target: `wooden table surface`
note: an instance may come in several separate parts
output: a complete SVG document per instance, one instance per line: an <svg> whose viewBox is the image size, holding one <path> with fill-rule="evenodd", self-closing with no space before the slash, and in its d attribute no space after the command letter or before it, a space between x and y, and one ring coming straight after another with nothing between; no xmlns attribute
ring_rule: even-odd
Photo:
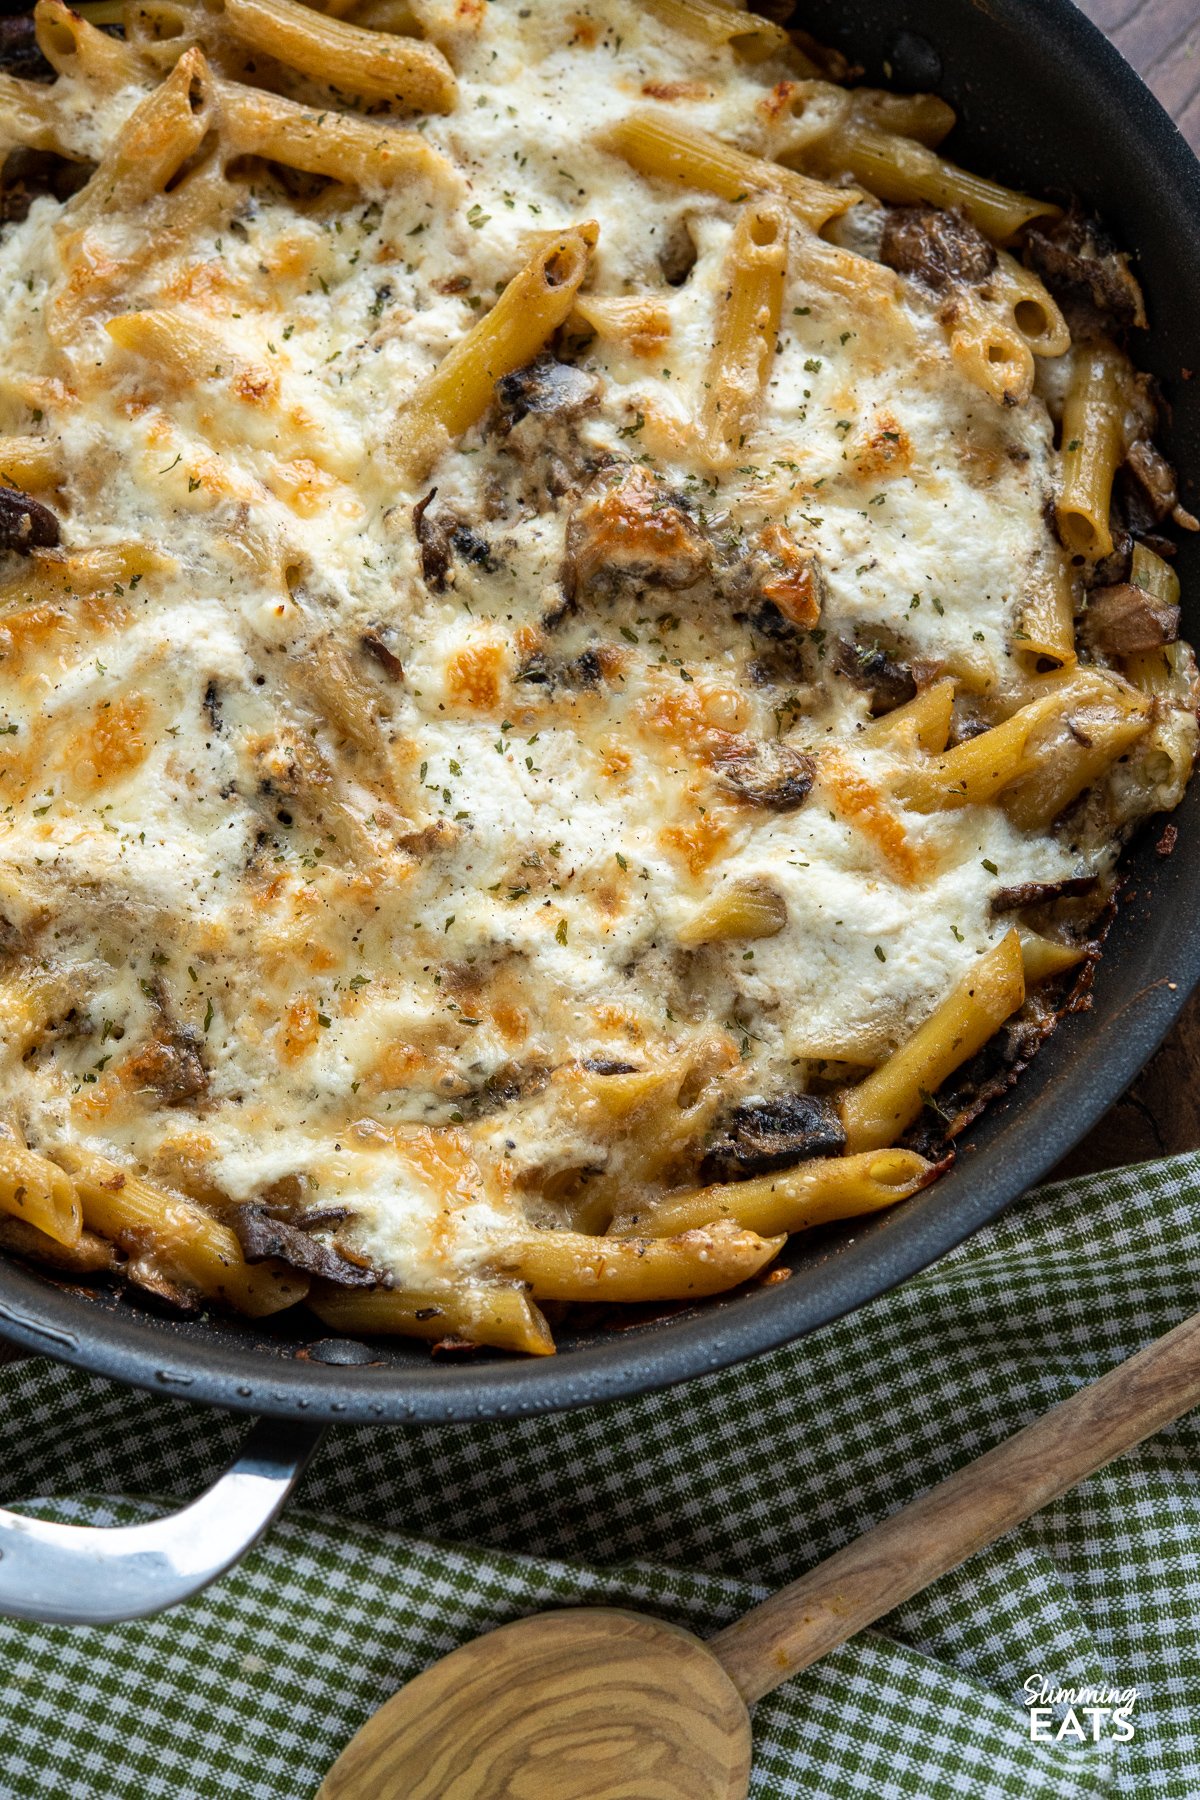
<svg viewBox="0 0 1200 1800"><path fill-rule="evenodd" d="M1058 1174L1081 1173L1200 1146L1200 995L1198 991L1156 1057L1114 1108L1061 1165ZM1119 49L1141 74L1178 122L1194 147L1200 152L1200 0L1077 0L1085 12L1113 39ZM0 1342L0 1363L13 1354Z"/></svg>
<svg viewBox="0 0 1200 1800"><path fill-rule="evenodd" d="M1114 1108L1062 1164L1059 1173L1080 1173L1200 1146L1200 993L1196 994L1157 1056ZM1200 151L1200 0L1077 0L1084 10L1110 37L1176 119L1194 147Z"/></svg>

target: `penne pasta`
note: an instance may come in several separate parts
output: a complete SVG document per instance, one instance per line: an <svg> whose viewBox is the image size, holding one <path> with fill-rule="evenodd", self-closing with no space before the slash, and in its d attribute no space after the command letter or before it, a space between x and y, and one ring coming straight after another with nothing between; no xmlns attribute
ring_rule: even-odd
<svg viewBox="0 0 1200 1800"><path fill-rule="evenodd" d="M458 88L452 69L441 51L419 40L366 29L317 12L295 0L206 0L206 13L219 19L221 29L246 50L270 55L287 66L340 91L425 112L448 113L455 108Z"/></svg>
<svg viewBox="0 0 1200 1800"><path fill-rule="evenodd" d="M1073 742L1069 721L1077 720L1076 730L1099 734L1095 745L1108 741L1108 720L1119 733L1128 724L1128 744L1146 728L1147 713L1133 690L1116 678L1091 669L1080 669L1065 680L1055 678L1049 691L1029 702L1006 721L903 773L895 790L909 809L926 812L984 803L1031 777L1038 792L1065 792L1064 804L1087 783L1088 776L1072 787L1076 774L1090 759L1076 760L1062 740ZM1014 816L1032 803L1028 798L1017 802ZM1103 756L1096 768L1108 765Z"/></svg>
<svg viewBox="0 0 1200 1800"><path fill-rule="evenodd" d="M214 122L214 94L208 65L200 50L193 48L182 56L169 76L133 110L87 184L68 206L68 216L76 227L104 213L129 211L160 194L202 142Z"/></svg>
<svg viewBox="0 0 1200 1800"><path fill-rule="evenodd" d="M1067 555L1056 547L1050 547L1048 553L1031 575L1013 638L1014 648L1033 656L1053 661L1063 668L1071 668L1077 661L1074 620L1075 594L1071 568Z"/></svg>
<svg viewBox="0 0 1200 1800"><path fill-rule="evenodd" d="M109 320L104 328L116 346L153 364L160 375L178 387L214 380L226 380L238 396L250 403L259 403L277 390L278 379L271 371L247 363L228 349L216 332L173 311L156 309L120 314Z"/></svg>
<svg viewBox="0 0 1200 1800"><path fill-rule="evenodd" d="M78 132L69 116L60 106L53 87L20 79L0 69L0 152L18 146L82 159L82 152L78 147Z"/></svg>
<svg viewBox="0 0 1200 1800"><path fill-rule="evenodd" d="M740 215L727 256L712 349L705 377L700 416L701 440L709 462L718 467L730 465L742 451L758 417L777 344L787 263L788 219L779 202L760 198L747 204Z"/></svg>
<svg viewBox="0 0 1200 1800"><path fill-rule="evenodd" d="M728 941L750 941L768 938L780 934L787 922L787 908L778 888L769 880L748 877L735 880L717 891L708 902L681 927L677 935L678 941L685 946Z"/></svg>
<svg viewBox="0 0 1200 1800"><path fill-rule="evenodd" d="M630 1304L699 1298L726 1291L754 1277L777 1255L785 1240L781 1235L765 1239L732 1226L718 1225L672 1237L597 1237L579 1232L539 1231L498 1246L491 1263L497 1273L525 1282L536 1299Z"/></svg>
<svg viewBox="0 0 1200 1800"><path fill-rule="evenodd" d="M866 742L889 746L903 755L917 749L934 755L944 751L951 729L957 682L952 678L945 678L924 689L914 698L867 724L863 736Z"/></svg>
<svg viewBox="0 0 1200 1800"><path fill-rule="evenodd" d="M175 1282L252 1317L265 1317L296 1303L307 1295L309 1279L273 1260L249 1265L234 1232L196 1204L169 1194L96 1153L71 1146L59 1149L55 1156L73 1178L86 1227L134 1256L150 1251L156 1267Z"/></svg>
<svg viewBox="0 0 1200 1800"><path fill-rule="evenodd" d="M217 83L222 134L232 153L259 156L308 173L326 176L367 189L386 189L401 180L430 179L448 188L456 178L449 162L416 131L365 121L340 112L316 111L274 94L232 82Z"/></svg>
<svg viewBox="0 0 1200 1800"><path fill-rule="evenodd" d="M643 7L673 29L717 47L727 45L748 61L752 62L791 52L791 42L784 28L753 13L711 0L642 0Z"/></svg>
<svg viewBox="0 0 1200 1800"><path fill-rule="evenodd" d="M993 948L977 961L913 1036L858 1085L845 1091L840 1102L849 1152L860 1152L890 1146L917 1119L925 1103L960 1066L975 1054L1024 1002L1025 986L1021 940L1014 928Z"/></svg>
<svg viewBox="0 0 1200 1800"><path fill-rule="evenodd" d="M1135 690L1119 691L1114 683L1108 694L1100 694L1053 717L1053 730L1039 734L1034 769L1005 793L1003 807L1014 824L1026 831L1048 830L1054 820L1076 797L1106 774L1112 765L1146 734L1152 721L1149 706Z"/></svg>
<svg viewBox="0 0 1200 1800"><path fill-rule="evenodd" d="M1068 549L1077 555L1095 559L1111 554L1113 547L1110 510L1115 473L1125 453L1125 424L1127 360L1112 344L1102 341L1083 344L1075 353L1062 422L1062 486L1057 512L1060 535Z"/></svg>
<svg viewBox="0 0 1200 1800"><path fill-rule="evenodd" d="M0 483L26 491L35 491L55 487L62 474L61 454L57 445L50 440L29 436L0 436Z"/></svg>
<svg viewBox="0 0 1200 1800"><path fill-rule="evenodd" d="M675 125L672 121L651 113L634 113L604 133L600 146L623 158L642 175L709 192L731 201L740 201L756 194L777 194L799 218L816 230L855 205L860 197L854 188L836 188L779 165L737 150L707 133Z"/></svg>
<svg viewBox="0 0 1200 1800"><path fill-rule="evenodd" d="M950 163L922 144L891 131L879 130L864 122L853 122L830 142L824 156L845 167L862 186L882 200L897 203L925 202L946 209L960 209L979 229L1002 245L1011 241L1022 228L1036 218L1058 216L1062 209L1005 187Z"/></svg>
<svg viewBox="0 0 1200 1800"><path fill-rule="evenodd" d="M142 83L147 79L147 67L130 44L99 29L95 14L85 17L65 4L63 0L37 0L34 15L37 43L46 59L60 76L82 79L92 89L100 93L112 93L126 86Z"/></svg>
<svg viewBox="0 0 1200 1800"><path fill-rule="evenodd" d="M397 461L415 479L424 475L452 441L480 419L492 401L496 381L532 360L571 313L599 233L593 224L586 223L544 240L482 319L402 405L390 442Z"/></svg>
<svg viewBox="0 0 1200 1800"><path fill-rule="evenodd" d="M81 1206L72 1180L55 1163L20 1144L10 1130L3 1127L0 1131L0 1211L39 1231L57 1245L69 1247L78 1243L82 1228Z"/></svg>
<svg viewBox="0 0 1200 1800"><path fill-rule="evenodd" d="M614 1221L614 1233L625 1229L661 1236L670 1236L727 1221L764 1239L882 1210L908 1197L933 1179L934 1165L912 1152L898 1149L881 1149L848 1156L814 1159L771 1174L670 1195L629 1222Z"/></svg>
<svg viewBox="0 0 1200 1800"><path fill-rule="evenodd" d="M324 1324L337 1331L364 1336L406 1336L434 1341L452 1339L517 1353L541 1355L554 1354L554 1342L544 1316L530 1297L518 1286L463 1284L452 1289L413 1293L398 1288L348 1289L317 1284L306 1302Z"/></svg>
<svg viewBox="0 0 1200 1800"><path fill-rule="evenodd" d="M69 598L96 595L139 582L144 576L174 569L173 559L147 545L133 543L105 545L78 551L36 551L27 560L27 569L0 584L0 616L15 606L25 607Z"/></svg>
<svg viewBox="0 0 1200 1800"><path fill-rule="evenodd" d="M1026 985L1032 985L1076 967L1088 957L1090 946L1061 943L1023 927L1018 927Z"/></svg>
<svg viewBox="0 0 1200 1800"><path fill-rule="evenodd" d="M1001 311L976 291L963 294L956 302L949 338L951 353L960 372L1002 406L1023 406L1032 394L1036 370L1034 355L1024 337Z"/></svg>
<svg viewBox="0 0 1200 1800"><path fill-rule="evenodd" d="M633 356L649 359L660 355L672 335L672 319L668 305L653 295L609 296L579 294L576 299L574 318L580 321L607 344L624 347Z"/></svg>

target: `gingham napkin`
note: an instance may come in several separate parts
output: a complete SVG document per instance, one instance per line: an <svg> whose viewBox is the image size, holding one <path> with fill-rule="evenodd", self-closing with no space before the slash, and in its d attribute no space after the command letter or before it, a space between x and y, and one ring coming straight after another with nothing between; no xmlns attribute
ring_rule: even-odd
<svg viewBox="0 0 1200 1800"><path fill-rule="evenodd" d="M290 1513L242 1567L196 1601L154 1621L113 1629L50 1629L0 1622L0 1795L16 1798L306 1800L349 1735L404 1680L469 1636L537 1608L581 1601L639 1605L706 1633L1198 1307L1200 1155L1041 1190L922 1277L791 1349L662 1395L558 1418L443 1428L341 1432L326 1446ZM1200 1414L1099 1476L763 1703L756 1711L754 1797L769 1800L1010 1800L1119 1794L1152 1800L1200 1796ZM4 1452L0 1498L70 1494L47 1511L70 1518L125 1519L132 1509L97 1496L191 1496L235 1452L243 1424L33 1361L0 1372ZM1026 1683L1133 1690L1130 1742L1112 1742L1112 1722L1058 1705L1031 1715Z"/></svg>

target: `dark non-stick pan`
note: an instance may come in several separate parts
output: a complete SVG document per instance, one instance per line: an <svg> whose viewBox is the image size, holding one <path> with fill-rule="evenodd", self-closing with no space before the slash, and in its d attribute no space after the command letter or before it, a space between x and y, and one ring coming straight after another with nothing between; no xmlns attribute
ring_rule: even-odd
<svg viewBox="0 0 1200 1800"><path fill-rule="evenodd" d="M0 1515L0 1608L37 1617L109 1619L155 1608L190 1591L230 1562L278 1507L325 1421L407 1423L535 1413L598 1402L677 1382L801 1337L926 1267L989 1220L1050 1169L1114 1101L1160 1042L1200 975L1200 785L1197 780L1177 815L1178 845L1170 858L1157 854L1153 830L1129 857L1126 894L1095 981L1090 1010L1070 1016L1015 1087L959 1141L957 1167L935 1186L869 1223L852 1222L814 1248L800 1238L788 1250L794 1278L638 1327L563 1333L554 1359L431 1362L425 1349L407 1342L376 1348L312 1339L311 1327L154 1318L114 1299L67 1291L15 1264L0 1264L0 1332L21 1346L147 1389L265 1416L240 1466L190 1512L131 1542L116 1533L81 1534ZM851 53L877 81L944 94L961 116L948 152L968 165L1031 191L1081 199L1137 257L1152 325L1136 356L1160 378L1169 406L1168 448L1183 473L1185 501L1196 510L1200 465L1200 167L1163 110L1098 31L1066 0L907 0L807 0L804 26ZM1185 635L1200 639L1200 546L1182 549Z"/></svg>

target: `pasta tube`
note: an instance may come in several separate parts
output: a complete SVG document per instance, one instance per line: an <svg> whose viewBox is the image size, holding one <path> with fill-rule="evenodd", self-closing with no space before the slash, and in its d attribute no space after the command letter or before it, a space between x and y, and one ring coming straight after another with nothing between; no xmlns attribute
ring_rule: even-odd
<svg viewBox="0 0 1200 1800"><path fill-rule="evenodd" d="M954 989L913 1036L860 1084L845 1091L840 1104L849 1151L860 1152L892 1144L917 1119L924 1104L957 1068L978 1052L1002 1024L1024 1003L1025 985L1021 940L1013 928L963 976Z"/></svg>
<svg viewBox="0 0 1200 1800"><path fill-rule="evenodd" d="M83 1222L80 1202L71 1179L55 1163L23 1146L8 1129L4 1127L0 1142L0 1210L36 1229L59 1245L70 1246L79 1242Z"/></svg>
<svg viewBox="0 0 1200 1800"><path fill-rule="evenodd" d="M553 1354L555 1346L543 1313L520 1287L472 1285L445 1291L414 1292L397 1289L349 1289L318 1285L308 1297L308 1305L330 1329L363 1336L408 1336L434 1341L450 1337L494 1348L535 1355Z"/></svg>
<svg viewBox="0 0 1200 1800"><path fill-rule="evenodd" d="M549 1300L630 1303L692 1299L725 1291L751 1278L776 1256L786 1241L781 1234L765 1239L730 1225L721 1224L671 1237L600 1238L581 1233L550 1230L534 1232L496 1249L491 1262L497 1273L525 1281L536 1298Z"/></svg>
<svg viewBox="0 0 1200 1800"><path fill-rule="evenodd" d="M1037 772L1057 790L1066 782L1065 767L1077 768L1076 760L1068 753L1064 759L1061 737L1072 739L1067 721L1078 718L1089 735L1095 727L1103 734L1108 719L1129 721L1133 728L1129 742L1145 728L1146 710L1132 689L1112 676L1081 668L1066 679L1055 679L1049 691L1018 710L1010 719L903 773L896 791L908 809L927 812L985 803Z"/></svg>
<svg viewBox="0 0 1200 1800"><path fill-rule="evenodd" d="M637 1217L636 1229L656 1237L700 1229L724 1220L762 1237L791 1233L886 1208L911 1195L931 1179L935 1166L911 1151L884 1148L855 1155L810 1160L780 1172L672 1195Z"/></svg>
<svg viewBox="0 0 1200 1800"><path fill-rule="evenodd" d="M230 82L218 83L222 133L236 153L261 156L285 166L367 188L388 186L402 178L432 177L449 186L455 175L448 161L416 131L395 128L331 111L316 112L275 94Z"/></svg>
<svg viewBox="0 0 1200 1800"><path fill-rule="evenodd" d="M56 445L49 440L28 436L0 437L0 483L28 491L52 487L59 481L62 472L60 454Z"/></svg>
<svg viewBox="0 0 1200 1800"><path fill-rule="evenodd" d="M782 27L753 13L710 0L641 0L644 8L681 33L704 41L715 47L729 45L747 61L755 62L790 51L791 43L787 33Z"/></svg>
<svg viewBox="0 0 1200 1800"><path fill-rule="evenodd" d="M935 683L917 694L915 698L874 720L866 726L862 735L865 742L890 746L902 752L918 749L930 753L944 752L952 725L953 707L957 684L953 678L946 678Z"/></svg>
<svg viewBox="0 0 1200 1800"><path fill-rule="evenodd" d="M34 13L36 38L43 55L59 75L82 78L94 89L109 93L147 79L146 69L136 51L124 41L99 30L94 20L83 17L60 0L38 0Z"/></svg>
<svg viewBox="0 0 1200 1800"><path fill-rule="evenodd" d="M219 14L222 28L239 44L252 51L264 53L319 82L370 99L399 103L418 111L445 113L453 111L457 100L457 85L452 69L441 51L421 40L371 31L317 12L295 0L206 0L206 12Z"/></svg>
<svg viewBox="0 0 1200 1800"><path fill-rule="evenodd" d="M647 112L631 114L602 137L601 146L620 156L641 174L713 193L729 201L740 201L752 194L776 193L797 216L816 230L857 203L861 196L854 188L836 188L792 170L735 149L709 134L678 126L672 121Z"/></svg>
<svg viewBox="0 0 1200 1800"><path fill-rule="evenodd" d="M1074 622L1075 595L1070 565L1065 553L1054 546L1032 575L1013 638L1014 648L1040 658L1052 659L1065 669L1077 663Z"/></svg>
<svg viewBox="0 0 1200 1800"><path fill-rule="evenodd" d="M894 203L926 202L942 208L961 210L983 233L1005 244L1035 217L1059 216L1060 208L1003 186L950 163L919 142L854 120L830 144L831 155L878 198Z"/></svg>
<svg viewBox="0 0 1200 1800"><path fill-rule="evenodd" d="M0 615L14 606L28 607L69 597L86 597L108 592L155 572L174 569L173 560L147 545L135 543L104 545L80 551L37 551L29 558L27 569L0 585Z"/></svg>
<svg viewBox="0 0 1200 1800"><path fill-rule="evenodd" d="M700 423L707 454L714 466L728 465L738 456L758 418L777 345L787 261L788 221L780 203L761 198L747 205L738 219L725 267L725 278L717 316L715 340L705 380Z"/></svg>
<svg viewBox="0 0 1200 1800"><path fill-rule="evenodd" d="M263 1317L281 1310L306 1297L309 1278L271 1260L249 1265L232 1230L192 1202L170 1195L95 1153L69 1147L55 1151L57 1159L73 1177L87 1227L135 1255L142 1249L152 1252L156 1267L176 1281L251 1317Z"/></svg>
<svg viewBox="0 0 1200 1800"><path fill-rule="evenodd" d="M572 310L598 236L598 228L590 221L544 241L506 288L494 306L403 404L392 437L393 454L414 480L423 476L450 444L481 417L491 402L496 381L534 359Z"/></svg>
<svg viewBox="0 0 1200 1800"><path fill-rule="evenodd" d="M1077 966L1088 956L1088 947L1062 943L1019 926L1024 974L1028 986Z"/></svg>
<svg viewBox="0 0 1200 1800"><path fill-rule="evenodd" d="M1114 477L1125 452L1125 380L1129 364L1113 345L1102 342L1082 345L1076 354L1064 410L1062 430L1062 488L1057 514L1060 533L1069 551L1093 560L1110 555L1113 548L1110 513Z"/></svg>
<svg viewBox="0 0 1200 1800"><path fill-rule="evenodd" d="M214 116L212 82L207 63L200 49L192 48L181 57L169 76L133 109L89 181L70 204L69 211L74 224L101 213L131 210L163 191L210 130Z"/></svg>
<svg viewBox="0 0 1200 1800"><path fill-rule="evenodd" d="M1122 693L1114 683L1108 695L1098 696L1088 706L1074 707L1055 721L1055 730L1040 741L1035 770L1004 795L1004 808L1015 825L1027 831L1045 831L1069 803L1095 782L1148 731L1152 719L1148 703L1132 689Z"/></svg>

